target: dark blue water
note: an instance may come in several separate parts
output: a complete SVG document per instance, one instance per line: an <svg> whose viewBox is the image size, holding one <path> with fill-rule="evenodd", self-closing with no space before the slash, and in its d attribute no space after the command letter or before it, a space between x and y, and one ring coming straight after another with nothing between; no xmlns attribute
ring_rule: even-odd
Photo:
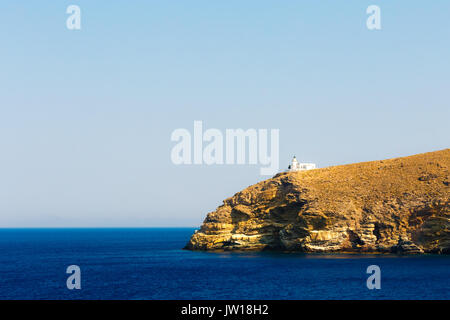
<svg viewBox="0 0 450 320"><path fill-rule="evenodd" d="M450 256L419 256L335 255L316 255L272 253L217 253L181 251L194 229L17 229L13 230L3 229L0 233L0 299L450 299ZM81 266L81 290L68 290L66 286L66 267L73 264ZM366 286L366 267L374 264L381 267L381 290L368 290Z"/></svg>

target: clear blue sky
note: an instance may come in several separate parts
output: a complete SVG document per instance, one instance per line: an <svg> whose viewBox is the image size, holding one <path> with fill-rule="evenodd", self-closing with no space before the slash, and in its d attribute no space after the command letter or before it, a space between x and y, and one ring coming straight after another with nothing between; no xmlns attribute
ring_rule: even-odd
<svg viewBox="0 0 450 320"><path fill-rule="evenodd" d="M259 166L175 166L170 160L170 134L176 127L192 130L193 120L203 120L205 128L280 128L280 165L285 168L294 153L300 160L316 162L320 167L401 156L441 149L449 147L450 89L450 1L256 1L22 1L4 0L0 7L0 227L196 226L226 198L243 188L265 178L259 175ZM66 28L66 7L71 4L80 5L82 12L82 30L72 32ZM366 9L371 3L381 6L382 31L369 31L366 27Z"/></svg>

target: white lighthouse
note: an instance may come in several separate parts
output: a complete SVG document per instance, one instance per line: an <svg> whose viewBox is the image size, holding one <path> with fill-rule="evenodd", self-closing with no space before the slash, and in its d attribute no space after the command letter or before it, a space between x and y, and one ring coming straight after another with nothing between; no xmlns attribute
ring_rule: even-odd
<svg viewBox="0 0 450 320"><path fill-rule="evenodd" d="M295 171L300 171L307 170L316 169L316 164L312 163L299 163L295 156L294 156L291 163L288 168L288 171L292 172Z"/></svg>

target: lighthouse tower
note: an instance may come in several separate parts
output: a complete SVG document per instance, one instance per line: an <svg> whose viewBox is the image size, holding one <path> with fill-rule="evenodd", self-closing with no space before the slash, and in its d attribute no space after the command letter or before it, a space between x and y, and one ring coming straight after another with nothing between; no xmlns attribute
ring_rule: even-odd
<svg viewBox="0 0 450 320"><path fill-rule="evenodd" d="M298 161L295 156L294 156L291 162L291 163L288 168L290 172L291 171L296 171L300 170L299 162Z"/></svg>

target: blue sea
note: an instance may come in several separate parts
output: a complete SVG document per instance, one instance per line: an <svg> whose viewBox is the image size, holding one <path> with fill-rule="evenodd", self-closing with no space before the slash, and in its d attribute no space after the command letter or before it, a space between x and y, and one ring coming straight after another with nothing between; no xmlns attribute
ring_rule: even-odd
<svg viewBox="0 0 450 320"><path fill-rule="evenodd" d="M191 252L182 249L195 229L189 228L150 228L146 229L0 229L0 299L450 299L450 256L427 255L421 256L368 255L262 253L234 253ZM81 270L81 290L69 290L66 286L66 268L70 265L78 265ZM381 290L369 290L366 285L367 276L366 270L369 265L378 265L381 270Z"/></svg>

